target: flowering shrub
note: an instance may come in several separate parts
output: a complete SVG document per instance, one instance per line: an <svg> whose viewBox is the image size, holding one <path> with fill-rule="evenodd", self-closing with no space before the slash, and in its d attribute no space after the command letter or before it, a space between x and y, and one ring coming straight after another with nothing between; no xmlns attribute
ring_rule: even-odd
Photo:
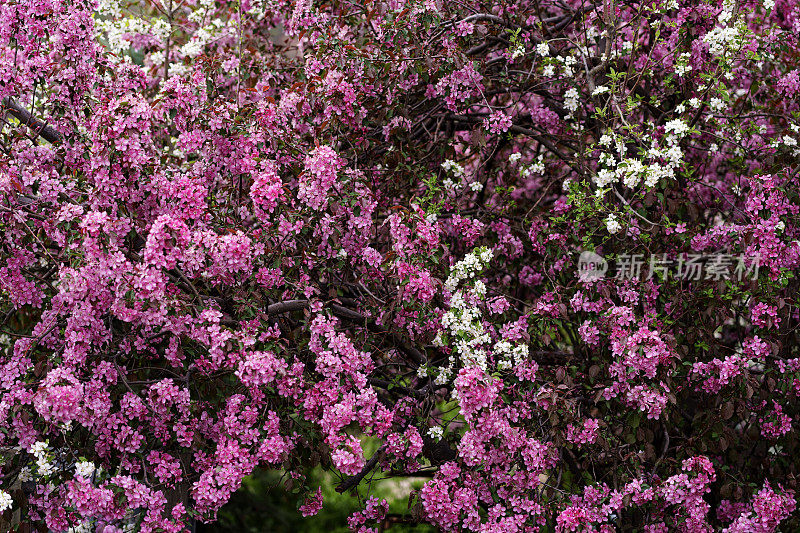
<svg viewBox="0 0 800 533"><path fill-rule="evenodd" d="M314 515L327 504L310 470L326 469L362 507L347 520L353 531L374 531L402 521L424 521L445 531L788 531L800 528L796 512L800 378L798 267L800 263L800 104L800 5L794 0L497 1L383 0L321 2L273 0L8 0L0 3L0 443L0 525L28 524L53 531L186 531L197 521L212 522L245 478L258 469L282 469L285 489L301 493L299 514ZM410 510L400 515L373 488L386 477L421 481L420 490L398 482ZM587 251L597 258L592 276L582 275L578 259Z"/></svg>

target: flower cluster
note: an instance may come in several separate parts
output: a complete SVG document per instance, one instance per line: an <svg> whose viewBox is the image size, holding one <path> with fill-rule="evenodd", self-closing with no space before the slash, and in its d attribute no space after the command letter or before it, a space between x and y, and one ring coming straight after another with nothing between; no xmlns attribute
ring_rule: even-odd
<svg viewBox="0 0 800 533"><path fill-rule="evenodd" d="M278 469L302 515L324 514L322 478L357 506L346 525L359 532L413 519L444 531L520 532L541 530L792 531L800 528L794 497L799 481L800 309L800 174L795 163L800 155L800 10L793 0L612 2L592 7L573 0L493 3L427 0L352 2L14 0L0 4L0 512L0 530L179 532L215 519L247 477ZM575 266L587 249L615 266L589 278ZM681 276L656 275L667 262L681 268Z"/></svg>

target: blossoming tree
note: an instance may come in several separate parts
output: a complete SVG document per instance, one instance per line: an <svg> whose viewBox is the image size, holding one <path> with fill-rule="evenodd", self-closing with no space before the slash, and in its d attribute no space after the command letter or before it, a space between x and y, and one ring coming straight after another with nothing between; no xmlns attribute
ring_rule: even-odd
<svg viewBox="0 0 800 533"><path fill-rule="evenodd" d="M794 0L541 0L465 1L330 0L3 0L0 4L0 440L2 451L0 506L3 527L58 531L183 531L213 519L244 478L259 468L282 469L288 484L304 493L303 515L315 514L325 503L318 488L305 482L315 466L337 475L337 490L363 503L348 523L355 532L389 527L388 502L374 497L372 484L389 477L421 480L400 520L428 522L444 531L771 531L796 528L800 370L798 322L800 66L800 5Z"/></svg>

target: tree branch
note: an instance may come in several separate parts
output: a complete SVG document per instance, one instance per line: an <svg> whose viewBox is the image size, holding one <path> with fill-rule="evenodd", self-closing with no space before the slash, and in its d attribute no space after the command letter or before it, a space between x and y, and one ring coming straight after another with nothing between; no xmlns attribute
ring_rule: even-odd
<svg viewBox="0 0 800 533"><path fill-rule="evenodd" d="M39 136L52 144L59 144L62 140L62 135L57 131L45 122L36 118L27 110L13 99L7 96L3 101L4 110L9 113L22 123L29 127L34 133L34 139Z"/></svg>
<svg viewBox="0 0 800 533"><path fill-rule="evenodd" d="M343 493L359 484L362 479L375 467L385 454L385 445L380 447L362 469L359 473L346 479L335 488L336 492Z"/></svg>

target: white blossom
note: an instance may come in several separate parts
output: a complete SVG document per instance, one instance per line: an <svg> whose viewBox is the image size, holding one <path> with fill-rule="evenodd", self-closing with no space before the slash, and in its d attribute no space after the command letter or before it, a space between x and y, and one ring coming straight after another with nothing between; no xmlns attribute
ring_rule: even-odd
<svg viewBox="0 0 800 533"><path fill-rule="evenodd" d="M613 171L606 169L601 169L596 176L594 176L593 180L597 185L599 187L604 187L613 182L616 181L617 177Z"/></svg>
<svg viewBox="0 0 800 533"><path fill-rule="evenodd" d="M23 483L29 481L33 480L32 470L28 467L23 467L20 471L18 475L18 480Z"/></svg>
<svg viewBox="0 0 800 533"><path fill-rule="evenodd" d="M47 453L48 449L48 443L41 441L37 441L29 448L28 452L35 457L37 466L37 473L42 476L48 476L54 472L54 468Z"/></svg>
<svg viewBox="0 0 800 533"><path fill-rule="evenodd" d="M665 126L665 132L669 134L670 132L677 137L681 137L685 135L689 130L689 126L685 122L680 119L673 119L675 120L668 121Z"/></svg>
<svg viewBox="0 0 800 533"><path fill-rule="evenodd" d="M76 463L75 467L75 471L77 476L87 478L91 477L94 473L96 468L94 463L90 461L81 461Z"/></svg>
<svg viewBox="0 0 800 533"><path fill-rule="evenodd" d="M578 99L578 93L576 88L571 88L565 92L564 97L564 107L571 112L575 112L577 109L579 104Z"/></svg>
<svg viewBox="0 0 800 533"><path fill-rule="evenodd" d="M4 491L5 490L0 489L0 512L3 512L11 508L13 504L13 500L8 492Z"/></svg>
<svg viewBox="0 0 800 533"><path fill-rule="evenodd" d="M675 73L681 76L692 70L692 66L688 63L691 57L691 53L682 53L678 58L675 64Z"/></svg>
<svg viewBox="0 0 800 533"><path fill-rule="evenodd" d="M456 176L463 176L464 170L462 166L457 163L449 159L442 163L442 168L446 171L452 172Z"/></svg>
<svg viewBox="0 0 800 533"><path fill-rule="evenodd" d="M709 106L713 111L718 112L725 108L725 102L721 98L715 97L710 100L709 105Z"/></svg>
<svg viewBox="0 0 800 533"><path fill-rule="evenodd" d="M443 428L439 426L433 426L428 429L428 436L435 439L440 440L443 436Z"/></svg>
<svg viewBox="0 0 800 533"><path fill-rule="evenodd" d="M606 228L609 233L614 234L618 233L621 229L621 225L614 214L610 214L605 220Z"/></svg>
<svg viewBox="0 0 800 533"><path fill-rule="evenodd" d="M654 187L664 178L674 178L674 172L671 168L664 166L657 162L648 166L644 183L648 187Z"/></svg>
<svg viewBox="0 0 800 533"><path fill-rule="evenodd" d="M735 27L727 26L717 26L712 30L705 34L702 40L709 45L709 52L715 56L721 56L730 45L737 37L739 33ZM720 21L724 23L728 20L724 18L727 12L723 11L720 15Z"/></svg>
<svg viewBox="0 0 800 533"><path fill-rule="evenodd" d="M549 46L546 42L542 42L536 46L536 49L537 53L543 57L548 57L549 55Z"/></svg>
<svg viewBox="0 0 800 533"><path fill-rule="evenodd" d="M640 182L642 175L645 171L645 167L641 161L637 159L626 159L621 162L616 172L626 186L630 188L636 187Z"/></svg>

